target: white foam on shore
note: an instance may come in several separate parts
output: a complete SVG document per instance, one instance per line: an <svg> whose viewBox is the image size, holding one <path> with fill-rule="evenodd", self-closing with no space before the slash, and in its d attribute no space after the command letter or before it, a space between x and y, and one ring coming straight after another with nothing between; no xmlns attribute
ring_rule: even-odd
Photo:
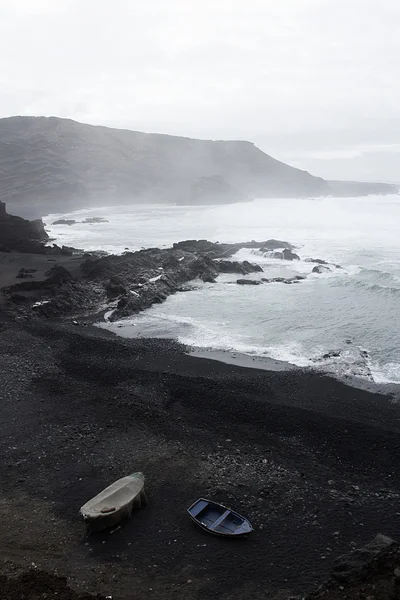
<svg viewBox="0 0 400 600"><path fill-rule="evenodd" d="M208 324L198 323L191 317L162 313L152 314L148 311L137 316L112 323L103 323L99 325L110 329L123 337L140 337L171 338L176 339L181 343L195 349L236 353L247 356L251 358L270 359L293 365L300 368L311 368L341 378L345 376L351 376L381 384L400 384L400 363L379 364L362 355L364 349L356 345L342 349L339 356L333 356L323 359L324 354L332 350L321 345L315 346L311 352L301 343L293 342L269 346L264 346L253 344L243 336L230 336L223 333L224 323L215 321Z"/></svg>
<svg viewBox="0 0 400 600"><path fill-rule="evenodd" d="M82 222L72 226L50 226L49 234L57 238L56 243L90 250L101 249L116 253L148 247L166 247L182 239L206 239L223 242L280 239L296 245L300 261L283 261L245 247L230 259L250 261L261 265L265 273L250 274L247 278L254 279L306 275L307 279L295 285L276 283L248 287L235 285L238 276L234 274L221 275L213 286L196 283L197 290L171 297L163 304L127 322L121 322L118 334L175 338L193 347L212 348L281 360L302 367L312 367L338 374L355 373L368 377L368 373L378 382L399 382L400 348L400 323L398 318L400 307L400 251L398 241L398 223L400 219L399 196L369 197L351 199L268 199L228 206L191 206L142 205L87 209L64 215L48 215L47 224L61 217L83 221L86 217L101 216L110 222L91 225ZM344 268L322 274L311 274L315 264L306 262L307 258L321 259ZM323 355L336 348L342 351L340 356L320 361ZM360 356L359 347L367 348L370 358ZM349 348L346 343L349 338L353 342Z"/></svg>
<svg viewBox="0 0 400 600"><path fill-rule="evenodd" d="M391 362L382 365L375 362L370 363L370 368L374 382L380 384L400 384L400 364Z"/></svg>

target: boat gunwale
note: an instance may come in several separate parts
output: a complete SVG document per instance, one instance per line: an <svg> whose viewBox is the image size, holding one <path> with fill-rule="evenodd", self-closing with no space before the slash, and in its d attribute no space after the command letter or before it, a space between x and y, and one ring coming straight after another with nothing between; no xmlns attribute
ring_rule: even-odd
<svg viewBox="0 0 400 600"><path fill-rule="evenodd" d="M192 520L199 526L204 530L209 533L222 537L236 538L242 537L251 533L255 530L248 519L237 512L226 506L218 502L201 497L194 502L188 509L187 507L187 512ZM199 521L190 511L201 501L220 507L243 520L243 522L246 522L251 530L240 533L226 533L215 531L210 528Z"/></svg>

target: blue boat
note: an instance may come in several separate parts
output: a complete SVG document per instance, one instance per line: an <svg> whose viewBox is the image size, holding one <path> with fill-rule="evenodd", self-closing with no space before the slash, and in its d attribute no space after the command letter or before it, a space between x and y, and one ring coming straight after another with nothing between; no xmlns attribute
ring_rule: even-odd
<svg viewBox="0 0 400 600"><path fill-rule="evenodd" d="M188 508L188 513L195 523L210 533L222 536L234 537L246 535L254 531L249 521L234 511L222 505L212 501L201 498Z"/></svg>

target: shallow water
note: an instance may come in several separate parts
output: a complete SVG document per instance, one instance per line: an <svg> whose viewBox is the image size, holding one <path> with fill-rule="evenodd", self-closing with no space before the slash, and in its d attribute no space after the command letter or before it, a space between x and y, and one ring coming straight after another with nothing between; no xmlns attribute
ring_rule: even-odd
<svg viewBox="0 0 400 600"><path fill-rule="evenodd" d="M289 276L295 274L308 275L306 280L294 285L275 283L256 286L237 286L235 275L221 275L216 284L193 283L194 291L171 296L166 302L122 323L124 327L115 327L119 334L131 336L168 336L197 347L230 350L287 361L300 366L315 366L340 374L371 376L377 383L400 382L400 196L375 197L354 199L296 199L258 200L251 203L217 207L195 207L139 206L92 209L64 215L79 220L95 215L109 219L109 223L49 227L57 242L87 249L103 249L114 252L153 246L168 246L181 239L198 238L230 242L277 238L296 243L301 260L294 262L281 261L263 256L258 251L241 250L234 259L258 262L264 269L263 277ZM314 265L303 260L310 257L328 260L343 266L327 274L310 274ZM323 355L333 350L340 351L340 356L322 359ZM57 217L51 214L46 220L49 225Z"/></svg>

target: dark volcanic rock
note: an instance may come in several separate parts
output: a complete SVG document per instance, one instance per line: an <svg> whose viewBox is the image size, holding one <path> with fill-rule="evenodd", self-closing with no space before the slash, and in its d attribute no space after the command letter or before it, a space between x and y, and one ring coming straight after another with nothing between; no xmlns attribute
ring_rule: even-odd
<svg viewBox="0 0 400 600"><path fill-rule="evenodd" d="M294 245L288 242L274 239L270 239L263 243L263 245L261 249L261 251L268 251L282 249L287 249L291 250L296 249Z"/></svg>
<svg viewBox="0 0 400 600"><path fill-rule="evenodd" d="M88 218L84 219L83 223L93 224L100 223L106 223L110 222L106 219L102 217L86 217Z"/></svg>
<svg viewBox="0 0 400 600"><path fill-rule="evenodd" d="M279 242L281 249L285 244L290 249L295 247L286 242L280 242L276 240L269 240L266 242L259 242L255 241L234 243L232 244L227 243L211 242L207 240L186 240L174 244L173 248L177 250L183 250L187 252L192 252L208 256L211 258L218 259L227 258L233 255L243 248L269 251L268 245L274 246L274 244Z"/></svg>
<svg viewBox="0 0 400 600"><path fill-rule="evenodd" d="M64 246L64 245L61 247L56 244L54 244L50 247L51 246L46 246L46 253L48 254L63 255L70 256L75 252L79 250L72 247Z"/></svg>
<svg viewBox="0 0 400 600"><path fill-rule="evenodd" d="M208 271L204 271L200 276L200 278L203 282L208 283L215 283L216 280L214 275Z"/></svg>
<svg viewBox="0 0 400 600"><path fill-rule="evenodd" d="M222 247L226 248L227 245L223 245L218 243L211 242L207 240L201 239L203 240L187 240L176 243L173 244L173 250L182 250L188 252L205 254L210 253L219 253Z"/></svg>
<svg viewBox="0 0 400 600"><path fill-rule="evenodd" d="M379 600L400 600L400 571L398 567L400 559L400 549L398 543L385 535L379 534L369 544L337 559L334 564L330 579L316 591L307 596L305 600L364 600L368 599Z"/></svg>
<svg viewBox="0 0 400 600"><path fill-rule="evenodd" d="M236 272L243 274L262 271L261 267L246 261L240 262L221 260L221 255L235 253L241 245L236 246L217 244L205 240L181 242L170 249L153 248L134 252L127 252L122 255L106 255L84 254L80 263L78 254L71 262L74 267L72 273L62 265L54 265L46 274L47 280L27 280L4 289L5 296L11 300L12 295L27 293L19 308L10 311L26 318L34 312L34 316L57 317L67 316L72 313L76 315L97 311L111 300L118 299L118 305L111 315L110 320L117 320L148 308L154 304L163 302L168 296L184 289L187 283L196 279L213 283L221 272ZM51 255L76 253L74 249L55 246L45 250ZM257 280L238 280L238 285L260 285L263 281ZM286 281L282 278L285 283L297 282L299 275ZM200 248L201 252L185 250ZM258 242L249 242L253 246L259 246Z"/></svg>
<svg viewBox="0 0 400 600"><path fill-rule="evenodd" d="M50 239L45 229L43 221L40 219L36 219L31 221L30 220L31 226L31 228L32 232L36 234L40 240L46 240Z"/></svg>
<svg viewBox="0 0 400 600"><path fill-rule="evenodd" d="M67 584L67 578L57 576L38 569L32 569L21 574L17 577L10 577L0 576L0 588L3 600L37 600L46 598L49 600L57 598L61 600L106 600L104 596L96 595L96 596L86 593L78 593L72 590Z"/></svg>
<svg viewBox="0 0 400 600"><path fill-rule="evenodd" d="M55 265L49 270L45 274L47 278L46 284L54 285L60 285L69 282L73 278L70 272L64 267L60 265Z"/></svg>
<svg viewBox="0 0 400 600"><path fill-rule="evenodd" d="M326 261L322 259L305 258L305 262L314 263L315 263L318 265L326 265L324 266L331 264ZM341 265L336 264L331 265L338 269L342 269ZM317 272L319 271L314 271Z"/></svg>
<svg viewBox="0 0 400 600"><path fill-rule="evenodd" d="M77 223L77 221L73 219L60 219L53 222L52 225L69 225L69 226L73 225Z"/></svg>
<svg viewBox="0 0 400 600"><path fill-rule="evenodd" d="M25 295L18 293L12 293L10 296L10 297L11 302L18 304L27 302L28 300L28 299Z"/></svg>
<svg viewBox="0 0 400 600"><path fill-rule="evenodd" d="M108 283L105 288L107 293L107 297L110 299L115 298L122 295L127 294L127 290L123 283L122 279L117 276L113 276Z"/></svg>
<svg viewBox="0 0 400 600"><path fill-rule="evenodd" d="M332 575L336 580L348 582L359 576L362 572L372 561L376 560L378 555L389 548L397 545L395 541L389 537L379 533L371 542L364 547L356 550L350 554L341 556L335 561Z"/></svg>
<svg viewBox="0 0 400 600"><path fill-rule="evenodd" d="M273 252L271 255L272 258L280 259L285 260L291 261L294 260L300 260L300 257L289 249L284 249L283 251L279 252Z"/></svg>
<svg viewBox="0 0 400 600"><path fill-rule="evenodd" d="M2 245L9 250L14 250L22 252L37 252L44 253L44 246L43 242L47 240L48 236L44 229L43 223L39 220L29 221L20 217L9 215L6 210L6 205L0 201L0 238Z"/></svg>
<svg viewBox="0 0 400 600"><path fill-rule="evenodd" d="M326 265L328 264L327 261L320 259L307 258L306 257L305 262L314 263L322 265Z"/></svg>
<svg viewBox="0 0 400 600"><path fill-rule="evenodd" d="M328 266L320 264L320 265L315 266L312 270L312 274L313 273L321 274L326 272L330 272L331 270Z"/></svg>
<svg viewBox="0 0 400 600"><path fill-rule="evenodd" d="M250 263L249 261L244 261L240 264L250 273L251 272L263 272L263 270L261 266L254 263Z"/></svg>
<svg viewBox="0 0 400 600"><path fill-rule="evenodd" d="M248 261L239 262L235 261L221 260L215 261L215 265L220 273L237 273L245 275L250 273L257 272L264 272L260 265L253 264Z"/></svg>
<svg viewBox="0 0 400 600"><path fill-rule="evenodd" d="M31 278L33 277L32 273L36 272L36 269L29 269L21 268L16 276L16 278L22 279L25 278Z"/></svg>
<svg viewBox="0 0 400 600"><path fill-rule="evenodd" d="M338 351L331 351L323 355L322 358L326 360L327 359L332 358L336 358L341 356L341 352L340 350Z"/></svg>
<svg viewBox="0 0 400 600"><path fill-rule="evenodd" d="M259 285L263 282L259 280L242 279L238 279L236 283L240 285Z"/></svg>
<svg viewBox="0 0 400 600"><path fill-rule="evenodd" d="M262 278L262 281L266 283L272 283L276 282L288 284L290 284L297 283L307 278L304 276L296 275L296 276L288 278L279 277L267 279L268 278Z"/></svg>
<svg viewBox="0 0 400 600"><path fill-rule="evenodd" d="M109 289L115 292L121 290L123 286L127 291L120 300L118 305L112 316L111 321L139 312L155 303L159 303L163 301L170 295L180 290L185 283L198 278L208 282L214 282L218 274L218 270L210 258L181 250L170 249L162 250L155 248L117 256L111 255L97 259L88 258L81 267L86 283L94 283L103 285L107 294ZM110 289L110 281L112 277L112 283Z"/></svg>

